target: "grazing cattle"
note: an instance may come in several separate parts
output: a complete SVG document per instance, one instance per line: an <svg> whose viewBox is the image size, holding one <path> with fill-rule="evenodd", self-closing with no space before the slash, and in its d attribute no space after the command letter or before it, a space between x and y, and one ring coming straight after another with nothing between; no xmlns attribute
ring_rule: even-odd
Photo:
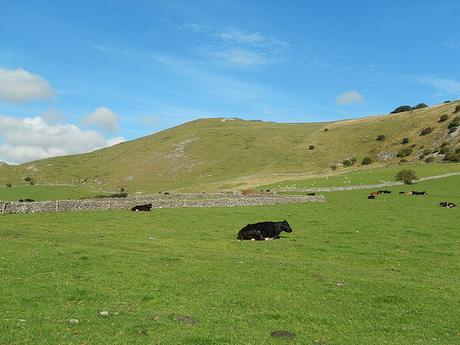
<svg viewBox="0 0 460 345"><path fill-rule="evenodd" d="M23 199L19 199L18 202L24 202L24 200Z"/></svg>
<svg viewBox="0 0 460 345"><path fill-rule="evenodd" d="M388 190L379 190L379 193L384 194L389 194L392 192Z"/></svg>
<svg viewBox="0 0 460 345"><path fill-rule="evenodd" d="M34 199L31 199L27 198L23 200L26 202L34 202Z"/></svg>
<svg viewBox="0 0 460 345"><path fill-rule="evenodd" d="M441 202L438 204L442 207L448 208L452 208L456 207L456 204L449 202Z"/></svg>
<svg viewBox="0 0 460 345"><path fill-rule="evenodd" d="M370 195L366 198L371 199L375 199L377 198L373 195Z"/></svg>
<svg viewBox="0 0 460 345"><path fill-rule="evenodd" d="M371 192L370 195L376 197L380 195L380 192Z"/></svg>
<svg viewBox="0 0 460 345"><path fill-rule="evenodd" d="M137 205L131 208L131 211L150 211L153 205L151 204L153 203L148 203L150 204L138 205Z"/></svg>
<svg viewBox="0 0 460 345"><path fill-rule="evenodd" d="M307 196L315 196L316 193L308 193Z"/></svg>
<svg viewBox="0 0 460 345"><path fill-rule="evenodd" d="M280 222L262 222L253 224L249 224L242 228L238 233L237 240L257 240L276 239L280 239L280 233L283 231L290 233L292 229L289 224L285 219L284 221Z"/></svg>
<svg viewBox="0 0 460 345"><path fill-rule="evenodd" d="M424 191L419 192L421 191L412 191L411 194L414 195L425 195L428 194Z"/></svg>

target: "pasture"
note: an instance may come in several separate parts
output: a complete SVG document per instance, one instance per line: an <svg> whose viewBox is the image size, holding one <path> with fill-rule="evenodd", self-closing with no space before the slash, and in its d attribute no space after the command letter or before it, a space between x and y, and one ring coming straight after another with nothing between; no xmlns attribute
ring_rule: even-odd
<svg viewBox="0 0 460 345"><path fill-rule="evenodd" d="M460 205L460 175L409 186L388 188L394 192L371 201L366 199L368 191L356 191L327 193L325 204L314 203L234 208L160 209L144 213L117 211L7 215L0 218L0 344L281 344L285 343L323 345L376 344L453 344L459 342L460 279L459 240L460 207L447 209L438 206L439 201L450 201ZM287 219L294 231L277 241L236 241L236 233L244 225L258 221ZM271 338L270 332L285 329L295 334L294 339ZM427 196L398 195L397 190L427 190ZM108 316L101 316L99 311L109 311Z"/></svg>

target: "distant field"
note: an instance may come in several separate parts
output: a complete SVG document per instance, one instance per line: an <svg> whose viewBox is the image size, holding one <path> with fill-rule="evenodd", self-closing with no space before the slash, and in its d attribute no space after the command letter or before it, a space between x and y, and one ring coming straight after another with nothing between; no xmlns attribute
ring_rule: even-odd
<svg viewBox="0 0 460 345"><path fill-rule="evenodd" d="M368 185L371 184L376 184L395 181L395 177L398 172L403 169L410 169L415 171L418 178L440 175L456 172L460 172L460 163L433 163L431 164L413 164L385 167L346 173L319 178L315 178L304 180L291 180L257 187L256 189L270 189L286 187L296 187L315 188L337 186Z"/></svg>
<svg viewBox="0 0 460 345"><path fill-rule="evenodd" d="M287 330L296 334L294 344L339 345L362 344L458 344L460 285L459 235L460 207L445 210L436 204L445 200L460 204L460 176L418 183L416 188L428 191L428 196L404 196L393 193L374 200L366 200L366 190L327 194L327 203L235 208L183 209L159 209L149 213L133 213L126 211L87 212L10 215L0 217L0 344L280 344L290 342L271 338L270 331ZM248 222L270 220L289 220L295 231L278 241L256 242L235 241L236 232ZM197 323L175 320L180 316L187 316ZM109 311L109 317L99 316L99 311ZM70 324L69 319L79 319L79 324ZM413 189L411 185L392 190Z"/></svg>
<svg viewBox="0 0 460 345"><path fill-rule="evenodd" d="M16 201L27 198L33 199L36 201L50 200L77 199L84 197L90 197L98 194L102 194L102 192L98 192L91 187L85 186L57 186L36 185L32 186L24 186L0 187L0 200L9 201Z"/></svg>

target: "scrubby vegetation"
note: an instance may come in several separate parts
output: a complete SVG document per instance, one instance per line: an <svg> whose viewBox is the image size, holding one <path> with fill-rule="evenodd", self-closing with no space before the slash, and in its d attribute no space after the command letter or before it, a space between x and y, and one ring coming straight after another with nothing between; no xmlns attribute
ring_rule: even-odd
<svg viewBox="0 0 460 345"><path fill-rule="evenodd" d="M446 154L445 155L443 159L445 161L456 162L460 162L460 152L450 152Z"/></svg>
<svg viewBox="0 0 460 345"><path fill-rule="evenodd" d="M429 156L425 158L425 162L428 163L430 163L434 161L434 157L433 156Z"/></svg>
<svg viewBox="0 0 460 345"><path fill-rule="evenodd" d="M315 148L315 146L314 145L310 145L308 149L310 150L314 150Z"/></svg>
<svg viewBox="0 0 460 345"><path fill-rule="evenodd" d="M447 121L449 117L448 116L447 114L442 114L444 115L441 115L438 121L439 122L443 122Z"/></svg>
<svg viewBox="0 0 460 345"><path fill-rule="evenodd" d="M390 113L392 114L414 110L420 109L428 107L428 105L424 103L420 103L414 106L404 105L398 107Z"/></svg>
<svg viewBox="0 0 460 345"><path fill-rule="evenodd" d="M417 179L416 173L412 170L408 169L403 169L405 170L401 170L396 176L396 181L402 181L406 184L412 184L413 181Z"/></svg>
<svg viewBox="0 0 460 345"><path fill-rule="evenodd" d="M422 136L429 134L433 132L433 128L431 127L427 127L423 129L422 130L420 134Z"/></svg>
<svg viewBox="0 0 460 345"><path fill-rule="evenodd" d="M370 157L366 157L362 160L361 164L364 165L368 165L372 163L373 161Z"/></svg>
<svg viewBox="0 0 460 345"><path fill-rule="evenodd" d="M399 157L405 157L409 156L413 153L413 149L410 147L405 147L401 149L400 149L397 154L396 156Z"/></svg>
<svg viewBox="0 0 460 345"><path fill-rule="evenodd" d="M406 144L410 142L410 139L406 137L402 139L402 144Z"/></svg>
<svg viewBox="0 0 460 345"><path fill-rule="evenodd" d="M384 141L386 138L386 136L382 134L381 134L375 139L378 141Z"/></svg>

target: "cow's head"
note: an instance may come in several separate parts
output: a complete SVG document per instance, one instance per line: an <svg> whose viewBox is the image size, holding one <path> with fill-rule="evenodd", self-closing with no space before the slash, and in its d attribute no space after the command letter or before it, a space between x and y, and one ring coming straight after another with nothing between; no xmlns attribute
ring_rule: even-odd
<svg viewBox="0 0 460 345"><path fill-rule="evenodd" d="M281 230L286 232L290 233L292 232L292 228L291 227L287 221L288 220L283 220L285 221L281 222Z"/></svg>

